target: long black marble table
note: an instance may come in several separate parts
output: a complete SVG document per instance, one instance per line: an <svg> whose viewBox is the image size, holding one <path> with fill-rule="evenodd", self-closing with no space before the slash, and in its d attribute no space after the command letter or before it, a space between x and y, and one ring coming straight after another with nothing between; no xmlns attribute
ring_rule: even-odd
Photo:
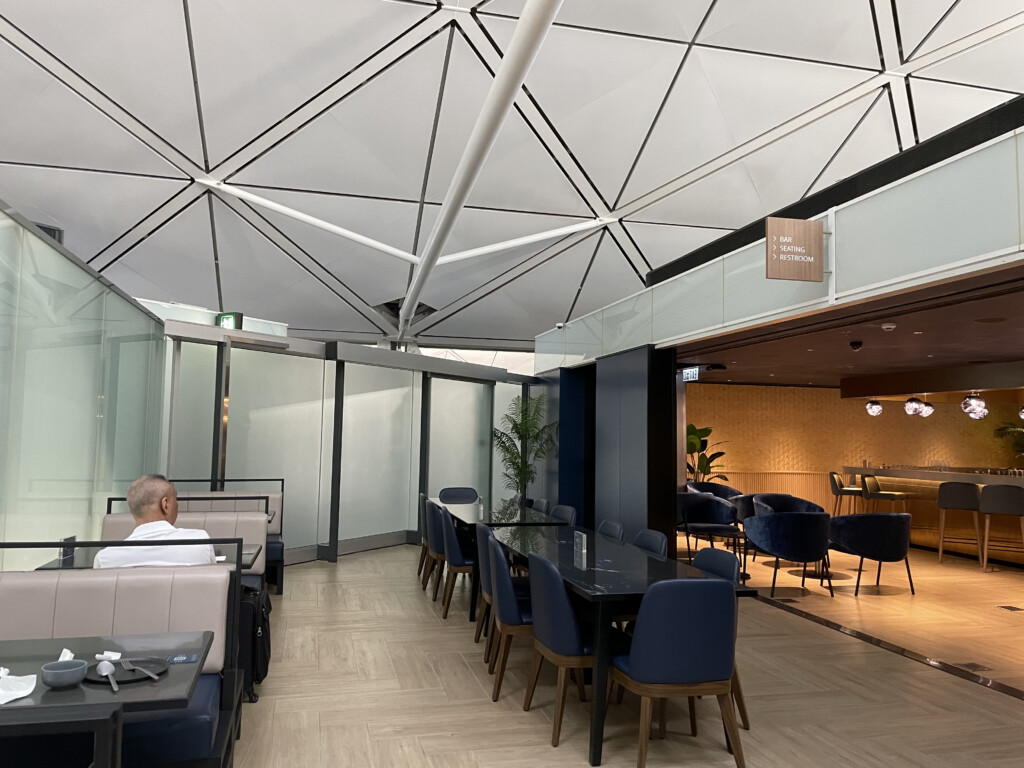
<svg viewBox="0 0 1024 768"><path fill-rule="evenodd" d="M589 753L590 764L595 766L601 763L607 687L610 663L610 641L613 616L636 612L645 593L652 584L662 580L682 578L709 578L705 573L683 562L657 555L583 528L563 526L556 528L507 528L493 531L495 538L509 551L522 557L534 554L545 558L557 567L567 587L594 606L594 636L596 641ZM586 538L585 554L576 548L576 533ZM756 595L756 590L738 586L737 595Z"/></svg>
<svg viewBox="0 0 1024 768"><path fill-rule="evenodd" d="M429 500L441 508L447 509L456 521L468 529L469 536L475 541L477 524L483 524L493 529L518 527L561 526L563 522L547 514L528 508L522 508L510 500L501 501L494 507L479 503L467 504L443 504L436 497ZM479 598L479 570L476 556L474 558L469 614L469 622L475 622L477 605Z"/></svg>

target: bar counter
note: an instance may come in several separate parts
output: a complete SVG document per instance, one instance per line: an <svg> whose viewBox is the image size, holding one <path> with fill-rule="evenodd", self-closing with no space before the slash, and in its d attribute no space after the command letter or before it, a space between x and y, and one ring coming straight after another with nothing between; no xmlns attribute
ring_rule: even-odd
<svg viewBox="0 0 1024 768"><path fill-rule="evenodd" d="M956 471L964 468L934 469L923 467L879 467L845 466L842 471L848 476L858 476L868 474L877 478L882 489L907 493L907 510L913 517L911 539L913 545L938 549L938 508L936 502L939 485L944 482L965 482L979 485L1000 484L1024 486L1024 470L995 469L980 471ZM1024 565L1024 546L1021 539L1020 519L1015 516L997 515L992 518L991 525L989 561L1000 560ZM947 512L944 550L975 557L977 553L971 512L953 510ZM888 512L891 506L888 502L879 501L877 511ZM902 511L897 502L895 511Z"/></svg>

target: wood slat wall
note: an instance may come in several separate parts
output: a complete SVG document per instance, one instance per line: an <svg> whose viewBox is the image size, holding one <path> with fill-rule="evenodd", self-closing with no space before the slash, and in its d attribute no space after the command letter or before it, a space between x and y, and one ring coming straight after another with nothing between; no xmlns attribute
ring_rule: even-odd
<svg viewBox="0 0 1024 768"><path fill-rule="evenodd" d="M829 484L828 472L800 471L735 471L729 470L724 472L729 478L728 485L746 493L786 493L812 501L820 505L827 511L831 511L833 502Z"/></svg>

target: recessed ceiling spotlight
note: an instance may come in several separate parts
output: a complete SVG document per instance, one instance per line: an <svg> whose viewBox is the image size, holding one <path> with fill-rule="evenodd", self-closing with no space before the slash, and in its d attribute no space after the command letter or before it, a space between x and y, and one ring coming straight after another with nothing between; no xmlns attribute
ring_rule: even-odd
<svg viewBox="0 0 1024 768"><path fill-rule="evenodd" d="M896 329L896 324L891 322L885 322L880 325L881 329L886 332L890 332Z"/></svg>
<svg viewBox="0 0 1024 768"><path fill-rule="evenodd" d="M865 406L867 413L871 416L877 416L881 414L883 410L882 404L876 400L869 400Z"/></svg>
<svg viewBox="0 0 1024 768"><path fill-rule="evenodd" d="M913 335L921 335L925 332L921 331L915 331L914 330Z"/></svg>

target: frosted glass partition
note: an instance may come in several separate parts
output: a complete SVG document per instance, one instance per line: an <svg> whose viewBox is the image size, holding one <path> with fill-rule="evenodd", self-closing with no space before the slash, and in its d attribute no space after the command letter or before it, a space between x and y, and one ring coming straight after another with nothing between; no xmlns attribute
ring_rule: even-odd
<svg viewBox="0 0 1024 768"><path fill-rule="evenodd" d="M186 478L210 477L212 460L214 403L216 387L217 349L216 345L182 342L178 374L179 388L171 415L171 443L169 471L171 477Z"/></svg>
<svg viewBox="0 0 1024 768"><path fill-rule="evenodd" d="M603 344L603 312L596 312L581 318L564 329L565 341L565 364L570 365L595 359L602 354Z"/></svg>
<svg viewBox="0 0 1024 768"><path fill-rule="evenodd" d="M759 318L772 313L778 313L819 300L824 306L828 300L828 281L812 282L788 280L766 279L765 244L763 240L746 248L728 255L724 259L724 325L751 318Z"/></svg>
<svg viewBox="0 0 1024 768"><path fill-rule="evenodd" d="M283 532L285 548L292 548L316 545L320 503L329 504L330 483L321 479L321 454L323 442L324 360L235 348L230 353L229 417L227 434L226 477L281 477L285 478L286 502ZM321 490L328 496L321 500Z"/></svg>
<svg viewBox="0 0 1024 768"><path fill-rule="evenodd" d="M551 370L562 366L565 354L565 333L563 329L555 329L538 336L535 340L535 370Z"/></svg>
<svg viewBox="0 0 1024 768"><path fill-rule="evenodd" d="M498 382L494 387L493 406L493 422L494 428L505 430L502 420L514 398L522 395L522 385ZM504 475L504 468L500 454L492 448L492 461L493 471L489 495L481 491L481 495L487 497L492 503L499 500L510 499L515 495L516 491L505 487L507 481Z"/></svg>
<svg viewBox="0 0 1024 768"><path fill-rule="evenodd" d="M486 489L490 488L491 426L493 394L493 385L434 377L430 381L430 401L428 479L428 496L435 497L442 488L453 486L471 486L486 498Z"/></svg>
<svg viewBox="0 0 1024 768"><path fill-rule="evenodd" d="M419 474L419 427L420 375L412 371L347 363L344 367L344 389L339 536L342 540L415 529Z"/></svg>
<svg viewBox="0 0 1024 768"><path fill-rule="evenodd" d="M954 161L836 210L837 293L842 293L936 269L964 260L1017 248L1020 244L1016 138L1011 136Z"/></svg>
<svg viewBox="0 0 1024 768"><path fill-rule="evenodd" d="M725 314L723 259L718 259L685 273L678 278L653 286L653 337L660 338L680 334L691 333L716 327L723 323Z"/></svg>
<svg viewBox="0 0 1024 768"><path fill-rule="evenodd" d="M602 310L602 347L605 354L626 350L649 343L653 326L653 317L652 296L650 291L645 291L614 304Z"/></svg>
<svg viewBox="0 0 1024 768"><path fill-rule="evenodd" d="M123 493L131 479L158 466L163 354L163 325L98 279L95 274L7 216L0 213L0 262L4 289L0 296L0 403L0 538L8 541L53 540L69 536L90 537L96 532L106 495ZM3 569L31 568L54 556L53 552L26 551L1 553Z"/></svg>

